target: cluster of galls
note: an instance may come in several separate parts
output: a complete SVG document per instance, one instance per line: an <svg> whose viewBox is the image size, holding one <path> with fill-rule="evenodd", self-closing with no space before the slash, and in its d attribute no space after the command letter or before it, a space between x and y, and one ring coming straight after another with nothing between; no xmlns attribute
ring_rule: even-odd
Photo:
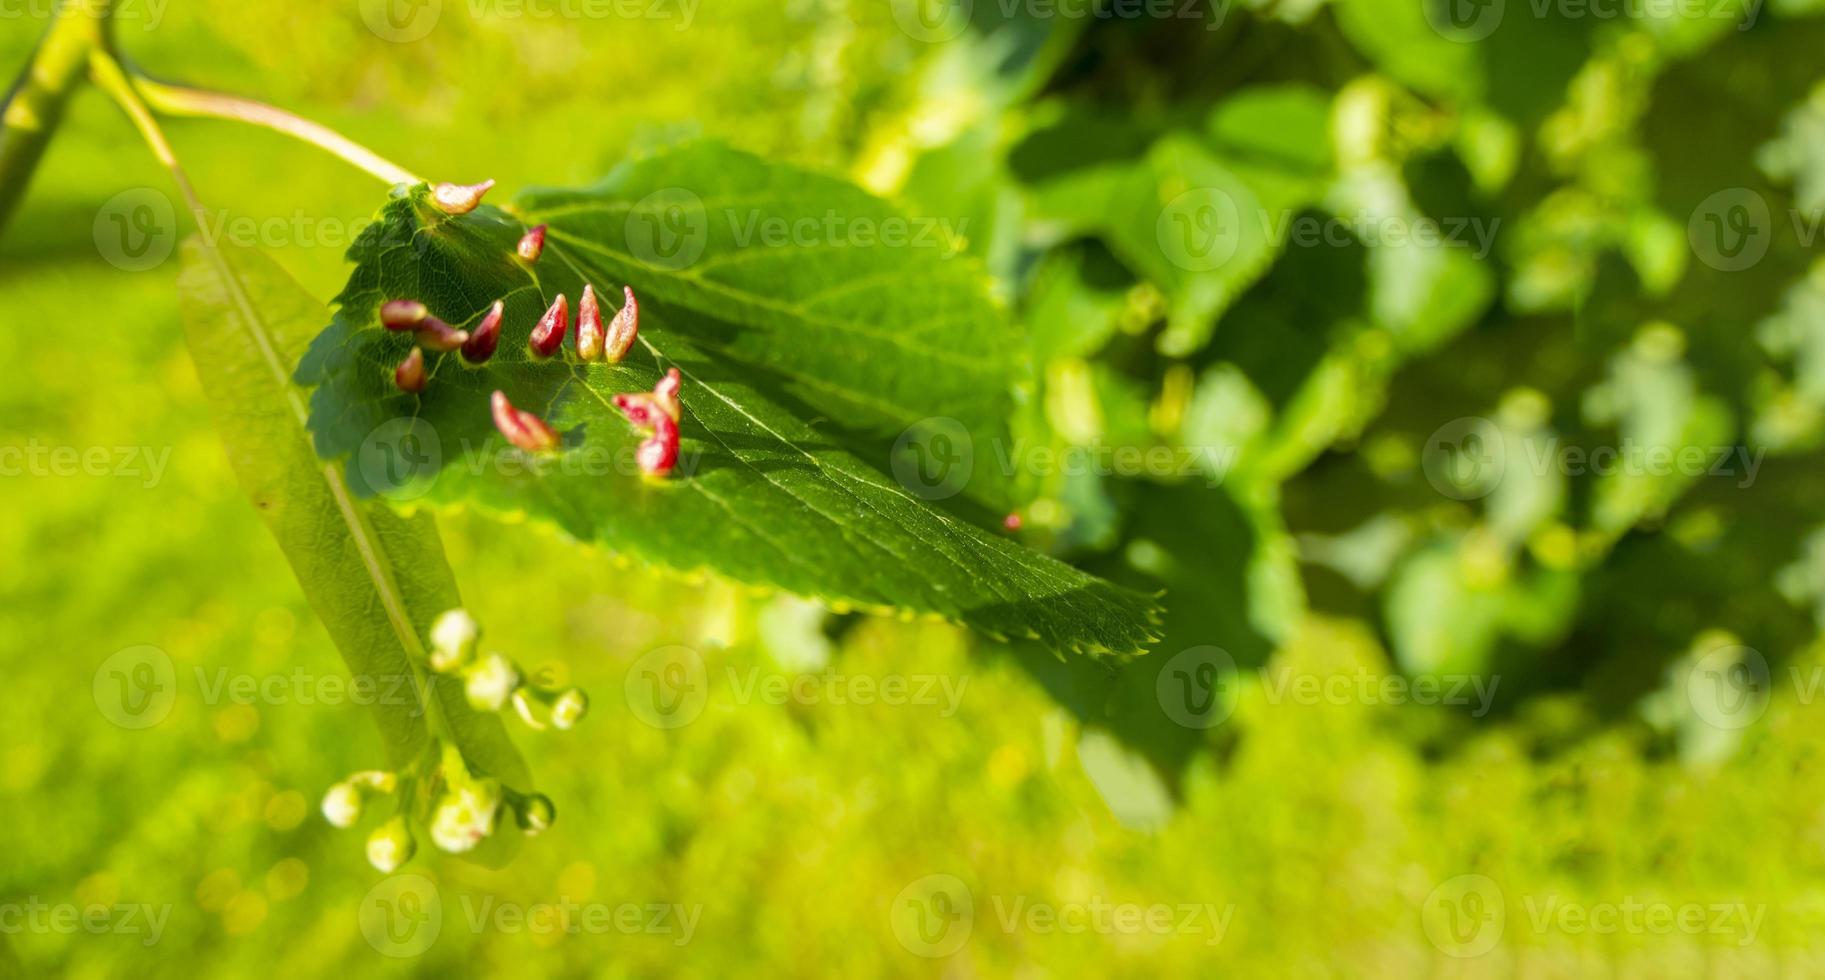
<svg viewBox="0 0 1825 980"><path fill-rule="evenodd" d="M396 797L395 814L368 835L366 850L370 863L383 872L392 872L409 860L416 848L413 825L424 822L436 847L450 853L468 852L494 833L503 807L510 810L519 829L532 836L548 828L556 814L551 801L540 793L522 794L488 776L472 772L456 746L433 739L433 750L401 774L374 770L357 772L328 789L321 806L325 818L335 827L350 828L360 819L370 797ZM480 628L465 610L457 609L443 613L432 627L428 667L435 673L462 678L468 703L478 711L498 712L510 703L523 720L535 730L572 728L588 711L587 697L577 688L550 689L528 684L518 666L502 654L475 655Z"/></svg>
<svg viewBox="0 0 1825 980"><path fill-rule="evenodd" d="M424 351L459 351L466 362L480 365L493 356L498 345L505 303L497 300L473 331L459 330L431 316L424 302L397 298L381 305L381 324L389 330L414 332L417 342L406 359L394 369L394 382L400 390L417 394L427 383ZM657 478L669 475L678 457L679 373L673 368L651 394L616 396L616 403L634 426L648 433L636 454L643 473ZM585 284L578 306L575 351L582 362L620 363L638 336L639 306L632 288L624 286L624 304L605 325L592 284ZM511 445L530 453L555 453L562 445L559 437L541 417L513 406L504 392L492 393L491 410L495 425ZM560 293L528 334L528 347L535 360L546 360L559 353L570 325L568 298ZM432 190L432 201L444 212L459 216L474 209L494 182L471 185L440 184ZM547 227L541 224L524 233L515 252L528 263L542 255Z"/></svg>
<svg viewBox="0 0 1825 980"><path fill-rule="evenodd" d="M679 443L678 423L681 416L679 397L681 378L678 368L672 368L656 383L652 393L619 394L614 397L614 403L634 427L647 432L647 438L638 446L636 458L644 473L663 475L670 472L676 463Z"/></svg>

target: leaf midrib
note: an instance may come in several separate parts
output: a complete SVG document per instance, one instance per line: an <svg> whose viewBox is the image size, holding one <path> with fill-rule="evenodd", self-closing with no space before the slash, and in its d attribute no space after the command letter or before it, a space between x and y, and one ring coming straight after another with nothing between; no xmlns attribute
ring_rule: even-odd
<svg viewBox="0 0 1825 980"><path fill-rule="evenodd" d="M884 521L910 534L915 532L899 520L883 512L849 485L850 480L900 497L909 504L919 506L903 489L846 468L836 468L754 416L714 385L690 374L682 365L679 370L696 386L713 396L785 447L801 456L856 502ZM1018 602L1022 596L1009 593L998 578L978 574L949 546L954 538L963 537L959 523L938 508L924 508L951 535L941 536L942 545L937 551L967 579L983 585L1004 601ZM845 538L856 539L844 531L841 524L788 487L775 480L731 447L707 425L703 429L717 439L727 452L769 484L837 527ZM1042 584L1064 588L1052 595L1069 598L1074 584L1043 560L1024 565ZM586 282L590 279L585 269L562 250L548 245L548 251L558 257ZM898 555L864 535L860 537L897 561L907 561L906 556ZM639 342L656 357L666 357L646 336L639 336ZM585 382L582 386L601 401L601 395ZM792 557L789 551L767 539L777 549ZM943 591L938 583L926 582L929 587Z"/></svg>
<svg viewBox="0 0 1825 980"><path fill-rule="evenodd" d="M417 633L405 611L404 600L388 566L380 560L379 550L372 527L353 500L334 463L326 463L319 470L351 535L369 578L376 590L393 630L407 654L408 663L419 682L424 681L418 665L425 655ZM308 431L309 414L296 387L291 382L291 374L283 366L268 324L250 300L238 275L215 245L199 237L203 249L220 276L234 304L241 314L242 329L254 342L270 374L270 380L279 387L299 424L300 431ZM433 698L426 710L436 711Z"/></svg>

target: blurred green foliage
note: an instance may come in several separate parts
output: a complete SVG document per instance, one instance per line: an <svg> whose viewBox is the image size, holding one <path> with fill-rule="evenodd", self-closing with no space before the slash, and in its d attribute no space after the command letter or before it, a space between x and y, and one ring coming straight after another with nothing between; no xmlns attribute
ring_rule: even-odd
<svg viewBox="0 0 1825 980"><path fill-rule="evenodd" d="M584 185L630 151L701 131L767 155L837 171L920 212L958 221L1031 336L1041 384L1022 423L1033 445L1220 449L1189 476L1041 475L1022 538L1122 582L1166 593L1168 640L1120 674L977 640L947 626L830 618L796 604L624 567L529 529L444 519L450 560L491 646L595 693L595 711L575 733L518 739L560 819L498 872L422 856L443 900L442 933L422 956L388 960L362 935L360 909L379 878L315 811L321 789L382 754L364 707L206 698L217 677L337 677L336 653L230 474L179 334L174 261L129 273L98 255L97 214L117 191L170 187L123 118L95 92L81 95L0 247L0 298L15 353L0 370L0 447L145 447L169 458L161 474L0 477L0 647L8 737L0 742L0 902L167 907L162 935L26 929L4 936L16 973L71 976L606 975L1795 975L1818 974L1825 844L1818 686L1825 618L1825 288L1812 239L1825 198L1818 4L1770 0L1744 25L1712 3L1611 17L1516 1L1481 39L1415 0L1173 5L1192 17L1071 17L978 2L968 31L928 44L903 5L849 0L704 4L691 18L544 18L451 2L426 40L389 43L355 3L270 8L194 0L121 22L120 45L148 70L301 110L425 174L523 185ZM380 197L367 178L270 133L199 121L168 126L207 203L260 225L257 243L321 298L343 285L342 246ZM1065 933L1004 924L1013 903L1233 904L1224 932ZM693 933L570 933L470 925L485 901L524 908L559 901L700 906ZM739 693L755 672L944 678L965 692L947 705L771 704ZM1546 903L1744 903L1765 913L1756 933L1569 929L1536 917ZM179 696L162 725L119 729L96 709L97 667L116 651L145 643L171 656ZM639 657L674 643L701 653L710 692L700 719L669 731L646 724L627 691ZM892 925L903 891L932 874L957 875L975 897L971 937L951 957L925 958ZM1490 712L1360 695L1296 704L1281 684L1298 677L1380 680L1405 674L1499 679ZM1233 661L1221 725L1182 725L1161 692L1179 652L1210 645ZM1507 900L1499 942L1479 957L1436 929L1439 890L1466 874L1486 876ZM1724 476L1532 464L1561 450L1629 446L1763 460ZM1469 248L1282 238L1302 220L1409 229L1423 216L1467 229ZM1492 488L1427 465L1463 418L1508 464ZM1232 260L1206 265L1184 237L1233 204ZM43 17L0 23L0 64L23 64ZM1723 230L1765 235L1760 259L1736 269Z"/></svg>

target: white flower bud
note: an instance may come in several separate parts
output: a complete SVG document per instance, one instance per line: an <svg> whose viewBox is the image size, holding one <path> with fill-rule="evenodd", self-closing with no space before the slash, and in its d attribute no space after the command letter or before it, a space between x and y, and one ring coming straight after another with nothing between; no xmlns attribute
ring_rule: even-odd
<svg viewBox="0 0 1825 980"><path fill-rule="evenodd" d="M519 827L529 836L534 836L549 828L555 817L555 809L549 798L541 794L534 793L529 796L517 799L515 805L515 814Z"/></svg>
<svg viewBox="0 0 1825 980"><path fill-rule="evenodd" d="M494 712L500 710L521 682L513 663L499 653L493 653L477 662L468 672L466 680L466 695L471 706L480 711Z"/></svg>
<svg viewBox="0 0 1825 980"><path fill-rule="evenodd" d="M465 853L493 833L501 798L497 784L490 780L459 789L443 798L434 813L430 830L433 841L442 850L452 853Z"/></svg>
<svg viewBox="0 0 1825 980"><path fill-rule="evenodd" d="M553 703L551 717L552 724L561 730L569 730L588 713L588 697L579 688L571 687L561 692Z"/></svg>
<svg viewBox="0 0 1825 980"><path fill-rule="evenodd" d="M431 645L430 664L434 671L447 672L461 666L470 658L479 636L479 625L465 609L458 608L446 611L434 622L430 634Z"/></svg>
<svg viewBox="0 0 1825 980"><path fill-rule="evenodd" d="M363 802L360 790L349 782L343 782L332 785L325 795L322 804L322 811L325 818L331 825L340 828L352 827L361 817Z"/></svg>
<svg viewBox="0 0 1825 980"><path fill-rule="evenodd" d="M345 782L360 789L382 794L393 794L397 787L397 775L390 771L367 770L352 773Z"/></svg>
<svg viewBox="0 0 1825 980"><path fill-rule="evenodd" d="M384 873L392 873L410 859L415 850L415 844L403 817L396 816L378 828L369 836L366 847L368 860L378 870Z"/></svg>
<svg viewBox="0 0 1825 980"><path fill-rule="evenodd" d="M482 835L474 831L474 815L457 799L449 799L439 805L434 814L430 827L430 833L433 841L438 848L449 853L463 853L469 851L482 839Z"/></svg>

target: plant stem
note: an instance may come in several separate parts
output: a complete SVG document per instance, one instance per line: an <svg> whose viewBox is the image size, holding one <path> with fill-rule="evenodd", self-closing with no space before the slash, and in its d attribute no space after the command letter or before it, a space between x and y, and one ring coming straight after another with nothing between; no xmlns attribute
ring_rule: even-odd
<svg viewBox="0 0 1825 980"><path fill-rule="evenodd" d="M112 11L112 0L89 0L83 3L59 4L49 29L0 107L0 230L4 227L24 193L72 94L88 69L90 52L105 47L107 19Z"/></svg>
<svg viewBox="0 0 1825 980"><path fill-rule="evenodd" d="M129 116L157 158L169 171L198 223L198 228L203 227L203 207L173 150L149 108L118 63L105 49L97 48L90 52L89 61L90 77L95 84L113 98Z"/></svg>
<svg viewBox="0 0 1825 980"><path fill-rule="evenodd" d="M218 118L259 125L310 143L391 184L422 182L420 177L329 128L258 101L153 80L136 71L129 75L113 52L109 34L114 0L60 0L53 21L29 62L0 105L0 231L4 229L25 192L71 97L86 76L103 86L126 111L196 208L195 195L153 118L153 109L172 116Z"/></svg>
<svg viewBox="0 0 1825 980"><path fill-rule="evenodd" d="M150 106L161 113L181 117L222 119L250 123L280 132L316 146L390 184L423 182L419 177L327 127L266 104L230 95L157 81L136 72L131 81Z"/></svg>

